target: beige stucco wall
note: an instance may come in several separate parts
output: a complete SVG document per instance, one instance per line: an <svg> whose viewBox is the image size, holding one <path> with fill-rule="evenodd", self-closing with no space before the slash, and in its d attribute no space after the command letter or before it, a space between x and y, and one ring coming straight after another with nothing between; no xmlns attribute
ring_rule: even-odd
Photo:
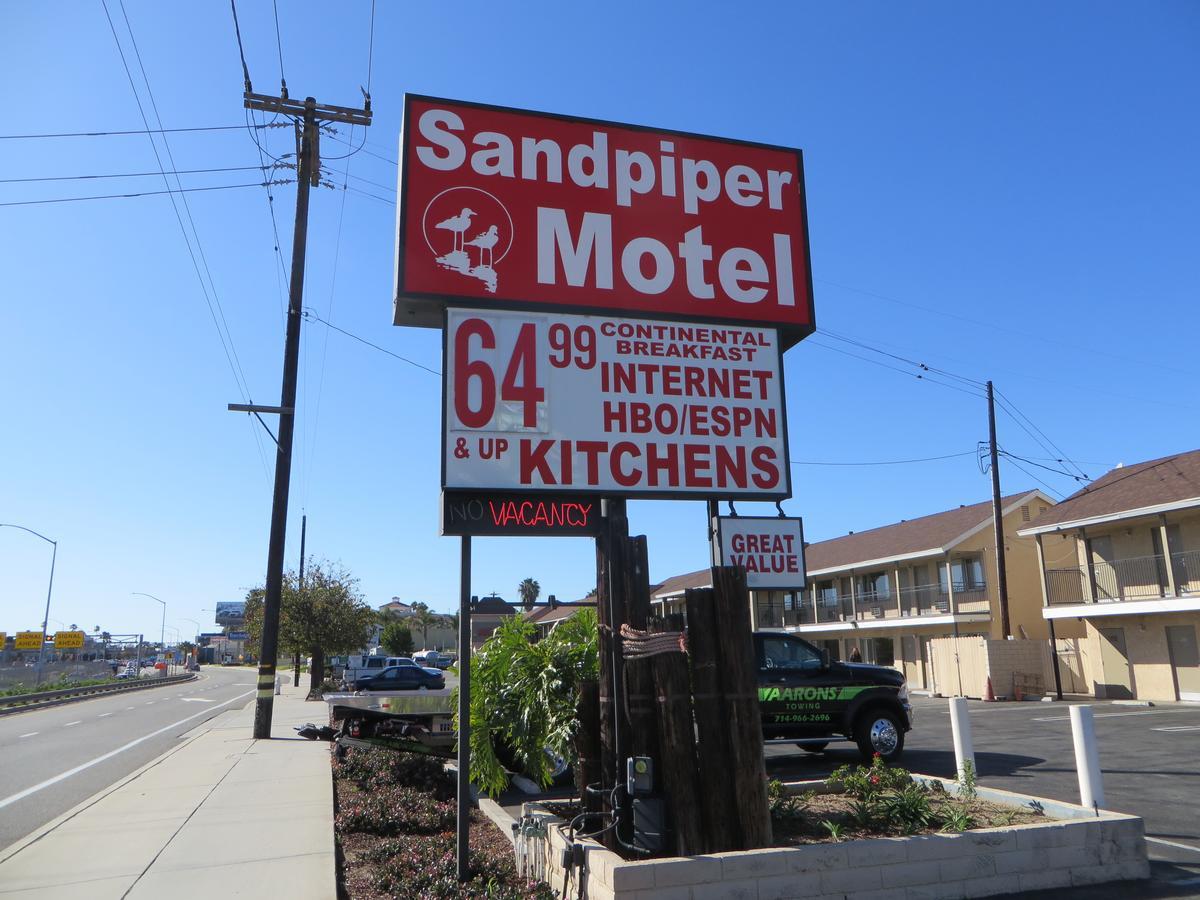
<svg viewBox="0 0 1200 900"><path fill-rule="evenodd" d="M1134 694L1137 698L1145 700L1172 701L1177 700L1165 629L1169 625L1194 625L1200 635L1200 613L1191 613L1111 616L1090 617L1086 622L1087 635L1083 643L1084 664L1093 693L1097 684L1104 684L1119 680L1120 672L1104 672L1105 655L1100 651L1104 640L1098 629L1123 628L1129 661L1132 665Z"/></svg>

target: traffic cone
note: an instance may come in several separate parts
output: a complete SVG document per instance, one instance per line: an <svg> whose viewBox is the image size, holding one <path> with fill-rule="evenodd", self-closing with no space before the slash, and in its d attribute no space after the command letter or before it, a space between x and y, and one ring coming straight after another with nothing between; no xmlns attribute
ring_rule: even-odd
<svg viewBox="0 0 1200 900"><path fill-rule="evenodd" d="M984 700L988 702L995 702L996 698L993 689L991 677L990 674L987 678Z"/></svg>

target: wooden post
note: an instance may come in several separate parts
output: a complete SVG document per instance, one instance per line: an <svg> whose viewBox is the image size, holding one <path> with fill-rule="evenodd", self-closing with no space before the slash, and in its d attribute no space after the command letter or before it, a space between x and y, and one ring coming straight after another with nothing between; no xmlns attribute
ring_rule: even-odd
<svg viewBox="0 0 1200 900"><path fill-rule="evenodd" d="M628 660L625 665L627 710L629 725L629 751L631 755L651 757L658 766L661 757L656 724L656 709L653 677L650 660ZM633 629L646 630L650 612L647 539L642 535L627 540L625 576L626 608L625 620Z"/></svg>
<svg viewBox="0 0 1200 900"><path fill-rule="evenodd" d="M692 680L694 711L698 738L697 753L699 771L707 774L731 772L728 722L717 673L718 659L717 645L718 641L713 588L688 589L685 593L689 655ZM704 830L704 852L722 852L740 848L741 843L735 810L737 803L732 777L708 777L700 798Z"/></svg>
<svg viewBox="0 0 1200 900"><path fill-rule="evenodd" d="M731 774L737 801L736 809L744 850L770 847L773 841L769 807L758 696L757 661L749 619L748 596L744 570L737 567L718 567L713 569L713 578L718 659L717 673L725 699L731 750Z"/></svg>
<svg viewBox="0 0 1200 900"><path fill-rule="evenodd" d="M601 810L600 799L587 792L587 785L601 782L601 762L599 681L587 680L578 685L577 708L579 727L574 740L579 760L578 779L582 806L585 811L596 812Z"/></svg>
<svg viewBox="0 0 1200 900"><path fill-rule="evenodd" d="M601 786L607 792L612 790L621 774L618 761L623 753L621 739L628 726L619 720L617 700L623 695L623 676L616 638L624 612L624 567L623 558L628 536L628 523L623 499L607 498L605 502L605 526L597 540L597 604L600 677L599 693L601 760ZM606 831L602 838L609 849L616 849L617 843L613 831Z"/></svg>
<svg viewBox="0 0 1200 900"><path fill-rule="evenodd" d="M651 657L658 710L658 731L663 751L660 760L660 776L675 840L674 854L684 856L695 855L705 851L700 802L702 792L696 764L696 750L688 666L685 656L678 653L665 653ZM682 616L671 615L653 630L682 630ZM727 777L722 772L718 777Z"/></svg>

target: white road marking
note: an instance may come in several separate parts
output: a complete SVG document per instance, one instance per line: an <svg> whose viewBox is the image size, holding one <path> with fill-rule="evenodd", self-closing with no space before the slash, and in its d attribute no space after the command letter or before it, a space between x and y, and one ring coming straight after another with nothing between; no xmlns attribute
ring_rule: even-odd
<svg viewBox="0 0 1200 900"><path fill-rule="evenodd" d="M214 701L212 699L206 698L190 697L186 697L188 698L183 698L183 702L197 702L210 703Z"/></svg>
<svg viewBox="0 0 1200 900"><path fill-rule="evenodd" d="M201 716L207 714L207 708L169 725L135 739L122 746L32 786L0 800L0 809L4 808L44 789L122 753L133 747ZM247 691L218 705L215 709L252 695L254 691Z"/></svg>
<svg viewBox="0 0 1200 900"><path fill-rule="evenodd" d="M1097 719L1101 718L1118 717L1143 716L1150 715L1168 714L1176 711L1170 710L1151 710L1149 711L1128 712L1114 713L1094 713L1093 718ZM1045 722L1058 721L1069 721L1070 715L1064 716L1038 717L1031 721Z"/></svg>
<svg viewBox="0 0 1200 900"><path fill-rule="evenodd" d="M111 715L114 713L109 712L108 713L100 714L96 717L101 718L106 717Z"/></svg>
<svg viewBox="0 0 1200 900"><path fill-rule="evenodd" d="M19 738L26 738L36 736L40 732L33 732L25 734L19 735Z"/></svg>
<svg viewBox="0 0 1200 900"><path fill-rule="evenodd" d="M127 706L127 710L133 710L136 708L133 706L129 706L128 708Z"/></svg>
<svg viewBox="0 0 1200 900"><path fill-rule="evenodd" d="M1155 727L1150 730L1162 732L1181 732L1200 731L1200 725L1192 725L1188 726L1169 726Z"/></svg>
<svg viewBox="0 0 1200 900"><path fill-rule="evenodd" d="M1200 853L1200 847L1147 836L1145 839L1146 841L1179 849Z"/></svg>
<svg viewBox="0 0 1200 900"><path fill-rule="evenodd" d="M61 727L71 727L75 725L81 724L81 720L76 720L76 721L68 723L67 723Z"/></svg>
<svg viewBox="0 0 1200 900"><path fill-rule="evenodd" d="M153 705L155 701L147 701L146 700L145 705Z"/></svg>

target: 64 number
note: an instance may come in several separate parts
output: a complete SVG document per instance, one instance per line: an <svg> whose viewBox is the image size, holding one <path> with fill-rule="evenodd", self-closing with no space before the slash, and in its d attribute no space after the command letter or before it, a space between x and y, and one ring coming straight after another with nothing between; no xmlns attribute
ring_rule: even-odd
<svg viewBox="0 0 1200 900"><path fill-rule="evenodd" d="M497 396L495 373L486 361L470 358L471 339L478 338L481 350L496 349L496 337L492 326L484 319L472 318L463 321L455 333L454 403L456 416L463 425L469 428L484 428L494 417ZM534 323L521 324L500 388L499 396L502 401L522 404L523 410L523 427L532 428L537 425L537 404L545 399L545 390L538 385L536 327ZM478 379L480 388L478 406L473 408L470 403L471 379Z"/></svg>

